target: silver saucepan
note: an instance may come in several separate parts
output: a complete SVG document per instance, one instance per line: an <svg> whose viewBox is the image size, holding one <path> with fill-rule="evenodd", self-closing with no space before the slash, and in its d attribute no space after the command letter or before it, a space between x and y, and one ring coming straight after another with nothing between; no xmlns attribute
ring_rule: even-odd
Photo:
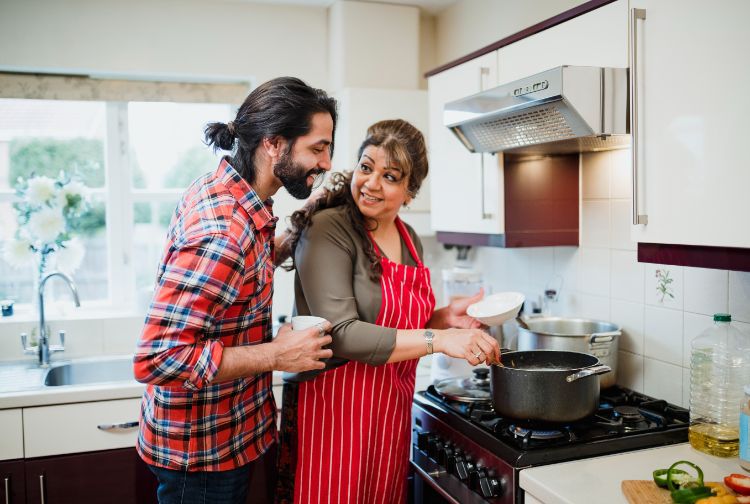
<svg viewBox="0 0 750 504"><path fill-rule="evenodd" d="M500 415L517 419L551 422L571 422L591 415L598 407L600 386L598 375L612 371L609 366L601 364L598 358L584 353L552 350L536 350L532 351L502 351L502 364L491 366L491 392L494 410Z"/></svg>
<svg viewBox="0 0 750 504"><path fill-rule="evenodd" d="M605 388L615 385L617 377L617 364L619 344L622 329L618 325L603 321L573 318L549 317L517 318L519 324L518 335L518 350L537 350L546 349L587 353L597 357L604 364L612 368L612 372L601 378L601 387Z"/></svg>

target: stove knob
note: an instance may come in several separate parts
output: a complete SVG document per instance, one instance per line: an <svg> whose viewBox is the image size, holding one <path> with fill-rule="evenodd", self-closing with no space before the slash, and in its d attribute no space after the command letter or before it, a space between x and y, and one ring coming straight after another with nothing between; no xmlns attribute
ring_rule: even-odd
<svg viewBox="0 0 750 504"><path fill-rule="evenodd" d="M419 449L423 451L427 451L428 447L428 439L434 435L429 432L425 431L426 432L417 432L417 445Z"/></svg>
<svg viewBox="0 0 750 504"><path fill-rule="evenodd" d="M438 464L444 467L448 467L449 463L453 459L454 451L454 446L449 442L444 444L438 453Z"/></svg>
<svg viewBox="0 0 750 504"><path fill-rule="evenodd" d="M438 452L442 444L441 440L438 436L434 435L428 439L428 445L427 452L430 457L436 461L437 461L438 457Z"/></svg>
<svg viewBox="0 0 750 504"><path fill-rule="evenodd" d="M480 491L480 480L487 477L485 469L481 466L477 465L474 469L469 472L469 487L478 492Z"/></svg>
<svg viewBox="0 0 750 504"><path fill-rule="evenodd" d="M454 448L451 454L446 454L446 461L445 466L449 474L455 474L456 461L463 457L462 451L458 448Z"/></svg>
<svg viewBox="0 0 750 504"><path fill-rule="evenodd" d="M473 467L472 461L457 456L454 463L453 468L453 474L458 478L463 481L469 479L469 467Z"/></svg>
<svg viewBox="0 0 750 504"><path fill-rule="evenodd" d="M467 473L470 473L469 474L474 471L477 467L477 465L469 455L465 455L464 458L466 465Z"/></svg>
<svg viewBox="0 0 750 504"><path fill-rule="evenodd" d="M479 487L478 491L484 498L499 497L502 490L500 481L498 479L491 477L484 477L479 480Z"/></svg>

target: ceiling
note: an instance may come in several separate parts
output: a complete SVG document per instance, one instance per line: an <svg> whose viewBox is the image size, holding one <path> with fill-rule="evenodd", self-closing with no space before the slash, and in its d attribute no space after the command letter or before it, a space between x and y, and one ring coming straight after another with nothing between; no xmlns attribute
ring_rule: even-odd
<svg viewBox="0 0 750 504"><path fill-rule="evenodd" d="M409 5L418 7L423 11L434 15L459 1L457 0L366 0L372 3L382 3L404 5ZM255 3L262 3L282 5L296 5L307 6L328 7L337 0L246 0L244 1Z"/></svg>

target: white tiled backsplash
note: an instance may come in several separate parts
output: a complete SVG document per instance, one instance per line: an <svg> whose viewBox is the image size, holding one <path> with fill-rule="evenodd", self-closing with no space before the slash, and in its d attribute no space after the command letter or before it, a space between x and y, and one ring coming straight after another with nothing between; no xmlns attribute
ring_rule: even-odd
<svg viewBox="0 0 750 504"><path fill-rule="evenodd" d="M585 154L581 156L581 232L580 247L554 247L527 249L484 248L471 251L470 256L475 267L487 275L487 280L493 291L515 290L523 292L529 301L537 301L549 281L553 285L559 282L555 275L562 275L563 283L559 301L551 306L554 315L587 317L611 321L624 327L620 348L618 382L622 385L684 406L688 406L690 341L712 323L714 312L730 312L737 326L750 333L750 273L637 263L636 244L630 240L630 199L629 150ZM427 263L433 270L433 283L440 299L440 269L453 264L454 253L443 249L434 239L424 239ZM669 294L663 297L657 290L656 270L670 273Z"/></svg>
<svg viewBox="0 0 750 504"><path fill-rule="evenodd" d="M470 256L476 268L483 272L493 292L512 290L523 292L529 301L538 300L548 282L557 285L561 276L563 283L558 302L551 306L553 314L601 319L616 323L624 327L620 347L618 383L687 407L689 394L689 363L690 341L712 323L712 313L728 311L738 326L750 333L750 273L637 263L636 244L630 240L630 207L629 151L613 151L582 155L581 246L516 249L480 248L471 251ZM85 315L80 319L50 322L55 344L57 329L67 329L66 352L52 356L56 360L101 354L125 354L133 351L143 323L143 315L118 318L98 318ZM4 320L0 324L0 361L34 359L22 354L18 333L31 331L35 323ZM455 252L447 251L431 237L423 238L425 262L432 270L433 284L439 304L442 297L441 268L453 265ZM291 274L277 271L275 306L278 314L291 312ZM657 290L656 270L668 271L672 281L669 285L670 295L661 296ZM420 369L418 388L426 386L429 372L423 365Z"/></svg>

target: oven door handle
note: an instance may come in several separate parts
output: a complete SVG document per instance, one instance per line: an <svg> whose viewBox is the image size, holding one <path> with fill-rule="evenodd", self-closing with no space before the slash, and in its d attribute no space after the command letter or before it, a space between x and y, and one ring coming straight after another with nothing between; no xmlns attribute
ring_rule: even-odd
<svg viewBox="0 0 750 504"><path fill-rule="evenodd" d="M442 488L426 470L421 467L412 459L410 462L414 470L439 494L451 504L462 504Z"/></svg>

